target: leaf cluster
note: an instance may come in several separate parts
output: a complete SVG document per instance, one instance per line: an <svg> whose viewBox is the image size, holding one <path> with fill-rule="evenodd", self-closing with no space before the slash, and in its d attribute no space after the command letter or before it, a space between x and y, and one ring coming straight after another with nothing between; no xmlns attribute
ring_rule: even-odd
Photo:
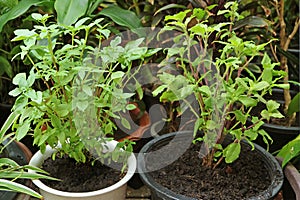
<svg viewBox="0 0 300 200"><path fill-rule="evenodd" d="M166 25L161 32L174 31L179 32L174 39L174 47L167 49L167 59L163 63L169 63L175 60L172 64L183 72L180 74L171 74L166 71L159 75L161 85L152 93L156 95L160 94L160 100L169 102L180 101L188 106L180 106L185 109L178 113L182 113L190 109L195 116L195 124L194 129L195 141L203 141L205 145L207 156L203 159L203 163L211 166L214 161L225 159L226 163L231 163L236 160L239 156L241 148L240 140L245 140L254 147L253 142L260 134L266 143L272 139L264 130L260 129L261 125L272 117L277 118L281 118L284 116L278 111L279 105L277 102L265 99L264 95L271 92L273 87L289 88L289 84L279 84L285 73L277 69L278 63L273 63L269 56L264 52L264 48L270 41L266 43L258 44L250 40L246 41L236 35L233 29L234 23L240 19L237 9L237 2L230 2L225 5L226 10L219 10L218 15L226 15L228 22L213 24L209 24L209 11L213 6L205 9L196 8L192 10L187 10L165 18ZM262 72L257 77L248 67L255 58L260 58L262 67ZM266 109L262 110L259 117L251 116L251 110L259 103L266 104ZM221 144L226 136L232 138L232 143L224 147ZM197 21L194 26L189 27L189 23L193 20ZM222 45L216 51L212 49L216 44ZM196 136L199 131L205 134L201 137ZM210 41L212 34L216 40ZM191 101L186 100L191 96L193 97Z"/></svg>
<svg viewBox="0 0 300 200"><path fill-rule="evenodd" d="M103 19L99 19L85 25L89 18L84 18L78 21L72 26L62 26L55 23L46 23L51 16L38 14L31 15L39 24L34 26L34 30L20 29L15 31L16 36L13 40L23 42L20 53L16 55L33 67L29 74L19 73L14 77L13 84L17 87L8 94L17 98L12 110L19 116L13 126L16 130L15 137L18 141L28 134L33 134L35 144L44 152L47 144L54 148L61 146L58 152L62 157L65 153L79 162L85 162L91 158L87 155L88 150L96 159L121 160L125 162L132 149L132 142L126 141L118 144L116 150L111 153L102 153L106 148L104 144L112 139L113 134L117 127L114 120L120 120L127 129L129 124L126 119L121 119L121 113L134 109L132 105L128 105L128 101L135 93L124 92L125 81L131 78L134 73L133 65L139 69L145 59L155 53L142 46L143 39L130 42L123 46L121 37L117 36L109 41L108 45L102 47L102 41L108 39L111 32L102 25ZM98 47L90 46L88 41L91 31L98 37ZM119 149L126 149L123 153Z"/></svg>

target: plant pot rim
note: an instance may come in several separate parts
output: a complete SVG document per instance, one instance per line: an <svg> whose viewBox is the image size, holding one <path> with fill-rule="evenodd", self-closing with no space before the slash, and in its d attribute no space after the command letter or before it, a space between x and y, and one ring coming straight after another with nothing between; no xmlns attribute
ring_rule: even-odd
<svg viewBox="0 0 300 200"><path fill-rule="evenodd" d="M261 126L263 127L271 129L276 129L282 132L282 134L286 134L295 135L295 131L296 133L299 132L300 134L300 126L289 126L291 127L280 125L268 123L265 123Z"/></svg>
<svg viewBox="0 0 300 200"><path fill-rule="evenodd" d="M127 171L125 175L121 180L114 184L108 187L99 190L87 192L71 192L61 191L50 187L46 185L39 180L32 180L33 183L40 189L47 192L58 196L67 197L73 197L78 198L95 196L107 193L112 191L122 186L128 182L129 180L134 174L136 170L137 161L133 153L132 153L128 159L128 167ZM40 150L34 154L29 163L29 165L40 167L44 160L52 155L52 153L58 150L53 149L49 146L47 146L44 154L42 154ZM117 143L117 141L110 141L108 144L109 148L115 147ZM30 171L34 173L33 171L29 170Z"/></svg>
<svg viewBox="0 0 300 200"><path fill-rule="evenodd" d="M137 169L142 179L151 189L155 188L158 192L167 196L173 199L176 197L176 200L195 200L195 198L189 197L176 193L161 185L155 182L153 178L148 174L150 173L145 172L145 166L144 157L145 153L147 153L149 148L154 144L158 142L163 141L178 134L184 135L185 134L193 134L192 131L179 131L177 132L172 132L155 138L149 142L141 149L140 153L137 158L137 162L138 164ZM260 146L254 143L255 150L259 152L263 157L267 157L272 163L266 162L267 165L274 167L273 171L278 175L273 178L271 183L269 187L264 191L263 191L255 197L251 197L248 199L254 200L258 197L264 197L264 194L269 194L271 193L273 197L279 192L283 184L283 179L284 177L282 169L276 158ZM249 145L247 142L243 142L244 144Z"/></svg>

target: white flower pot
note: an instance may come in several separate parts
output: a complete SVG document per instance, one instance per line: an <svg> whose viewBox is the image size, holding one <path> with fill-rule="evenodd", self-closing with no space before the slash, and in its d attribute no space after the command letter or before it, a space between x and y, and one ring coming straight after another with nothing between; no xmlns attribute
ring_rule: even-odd
<svg viewBox="0 0 300 200"><path fill-rule="evenodd" d="M33 182L39 189L41 194L44 198L44 200L69 200L73 199L88 200L125 200L126 196L126 191L127 183L134 174L136 169L136 159L133 153L128 159L128 170L123 178L115 184L103 189L95 191L87 192L69 192L61 191L51 188L44 184L39 180L33 180ZM51 148L50 146L47 146L45 153L43 155L39 150L31 159L29 165L39 167L43 164L44 160L50 157L56 150ZM113 150L117 142L113 141L109 143L108 142L109 150Z"/></svg>

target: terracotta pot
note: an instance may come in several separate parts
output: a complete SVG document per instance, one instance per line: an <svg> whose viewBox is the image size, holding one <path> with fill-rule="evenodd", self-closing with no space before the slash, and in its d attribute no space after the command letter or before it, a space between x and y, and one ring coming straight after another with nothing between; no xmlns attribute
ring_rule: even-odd
<svg viewBox="0 0 300 200"><path fill-rule="evenodd" d="M139 115L142 111L138 107L133 110L130 111L130 115L134 117L132 118L138 118L138 126L139 126L136 130L131 133L130 133L126 136L119 139L118 138L119 143L120 141L124 141L126 139L133 141L137 141L141 139L143 136L146 130L148 130L150 126L151 122L150 117L147 111L144 111L142 115L143 116L139 116ZM138 106L137 103L131 103L137 106Z"/></svg>
<svg viewBox="0 0 300 200"><path fill-rule="evenodd" d="M147 153L153 149L157 150L167 145L172 140L173 144L173 138L180 138L175 140L176 142L181 141L180 145L187 142L191 142L192 137L186 135L193 135L193 133L189 131L184 131L182 132L176 132L163 135L154 139L145 145L138 156L138 171L142 179L146 185L150 188L151 192L151 198L157 200L196 200L193 198L189 197L176 193L176 191L172 191L165 187L159 184L151 177L151 173L147 173L147 163L152 165L155 159L155 156L165 156L158 153L153 155L147 156ZM255 144L255 150L263 160L265 164L267 170L271 177L271 182L268 188L264 191L249 199L254 200L262 200L273 199L281 189L283 182L283 173L281 168L279 164L273 156L269 153L259 146ZM173 159L171 150L165 150L165 152L170 151L170 154L164 155L169 158L166 160ZM250 145L244 141L242 145ZM174 161L165 161L169 164ZM169 149L175 149L173 147ZM153 166L156 166L155 162Z"/></svg>
<svg viewBox="0 0 300 200"><path fill-rule="evenodd" d="M44 184L39 180L33 180L33 182L39 189L41 194L44 198L44 200L70 200L74 199L83 200L107 200L112 199L121 200L125 200L127 183L135 172L136 168L136 159L133 153L128 159L128 170L123 178L118 182L106 188L100 190L89 192L69 192L61 191L51 188ZM47 146L45 153L43 154L39 151L35 153L31 160L29 164L33 166L40 167L45 159L49 158L56 150L51 148L50 146ZM107 143L109 150L113 150L118 142L112 141L109 143Z"/></svg>

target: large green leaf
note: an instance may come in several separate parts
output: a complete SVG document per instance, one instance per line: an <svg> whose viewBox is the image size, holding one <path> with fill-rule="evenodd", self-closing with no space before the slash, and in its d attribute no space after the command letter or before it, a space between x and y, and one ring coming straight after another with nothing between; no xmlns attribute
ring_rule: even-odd
<svg viewBox="0 0 300 200"><path fill-rule="evenodd" d="M228 145L223 151L223 155L225 158L225 162L227 163L231 163L236 160L239 156L241 150L241 146L240 143L232 143Z"/></svg>
<svg viewBox="0 0 300 200"><path fill-rule="evenodd" d="M284 167L286 164L294 158L300 155L300 135L298 135L295 139L291 141L283 147L277 155L279 157L283 158L282 166Z"/></svg>
<svg viewBox="0 0 300 200"><path fill-rule="evenodd" d="M5 133L8 131L11 126L15 121L18 117L20 115L16 112L12 112L6 120L0 130L0 139L1 137L0 141L3 142L2 139L3 138Z"/></svg>
<svg viewBox="0 0 300 200"><path fill-rule="evenodd" d="M71 25L76 22L79 18L85 14L88 8L88 0L56 0L54 6L55 9L57 13L57 17L58 23L64 25L68 26Z"/></svg>
<svg viewBox="0 0 300 200"><path fill-rule="evenodd" d="M140 20L134 13L128 10L125 10L117 6L110 6L108 7L103 9L99 14L108 17L114 21L116 23L122 26L128 27L128 28L132 29L136 29L142 27Z"/></svg>
<svg viewBox="0 0 300 200"><path fill-rule="evenodd" d="M39 199L43 199L43 198L40 194L33 190L25 186L18 183L17 183L3 179L0 179L0 190L13 191L24 193L37 198Z"/></svg>
<svg viewBox="0 0 300 200"><path fill-rule="evenodd" d="M11 64L10 63L5 57L1 56L0 57L0 75L3 75L4 73L6 74L11 78L13 77L13 73Z"/></svg>
<svg viewBox="0 0 300 200"><path fill-rule="evenodd" d="M251 28L255 27L259 28L263 28L268 27L271 23L271 22L261 17L257 16L250 16L236 22L233 28L235 30L236 30L243 27Z"/></svg>
<svg viewBox="0 0 300 200"><path fill-rule="evenodd" d="M292 115L293 113L298 112L300 111L300 93L298 93L291 101L289 105L287 113L288 115Z"/></svg>
<svg viewBox="0 0 300 200"><path fill-rule="evenodd" d="M9 21L18 17L26 12L31 6L35 5L35 6L45 2L49 0L21 0L18 4L6 13L1 16L0 19L0 32L2 32L3 26Z"/></svg>
<svg viewBox="0 0 300 200"><path fill-rule="evenodd" d="M17 5L18 4L18 0L0 0L0 7L3 8L1 7L6 7L11 8Z"/></svg>

